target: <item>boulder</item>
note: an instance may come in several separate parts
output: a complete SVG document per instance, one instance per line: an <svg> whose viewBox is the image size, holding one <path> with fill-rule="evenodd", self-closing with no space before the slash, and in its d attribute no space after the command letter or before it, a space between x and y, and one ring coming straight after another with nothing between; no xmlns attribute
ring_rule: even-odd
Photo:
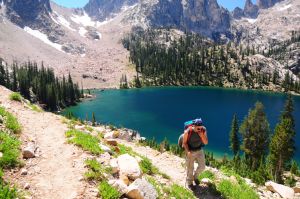
<svg viewBox="0 0 300 199"><path fill-rule="evenodd" d="M121 131L119 136L119 140L120 139L128 141L132 141L132 136L128 133L130 132L125 131Z"/></svg>
<svg viewBox="0 0 300 199"><path fill-rule="evenodd" d="M276 183L271 181L269 181L265 183L265 185L267 188L269 190L273 192L277 193L282 197L288 199L290 199L294 198L294 190L292 188L279 184Z"/></svg>
<svg viewBox="0 0 300 199"><path fill-rule="evenodd" d="M148 181L143 178L144 179L136 179L129 187L128 185L128 190L126 194L126 196L132 199L155 199L159 196L158 195L155 189Z"/></svg>
<svg viewBox="0 0 300 199"><path fill-rule="evenodd" d="M125 175L130 179L134 180L140 177L142 173L140 169L139 165L136 159L128 154L123 154L117 158L119 167L120 175Z"/></svg>
<svg viewBox="0 0 300 199"><path fill-rule="evenodd" d="M105 142L110 145L113 146L117 146L118 144L118 142L116 140L112 139L106 139Z"/></svg>
<svg viewBox="0 0 300 199"><path fill-rule="evenodd" d="M122 180L110 180L108 183L119 191L122 195L128 192L127 185L125 184L124 183Z"/></svg>
<svg viewBox="0 0 300 199"><path fill-rule="evenodd" d="M114 137L113 132L108 132L104 135L104 139L113 139Z"/></svg>
<svg viewBox="0 0 300 199"><path fill-rule="evenodd" d="M297 186L293 188L295 194L296 193L300 193L300 187L297 187Z"/></svg>
<svg viewBox="0 0 300 199"><path fill-rule="evenodd" d="M23 158L27 158L26 159L30 158L34 158L35 156L35 152L36 148L34 143L30 142L23 150L22 152L23 156Z"/></svg>
<svg viewBox="0 0 300 199"><path fill-rule="evenodd" d="M120 177L120 181L121 179L124 183L125 184L128 186L130 182L127 176L125 175L121 175Z"/></svg>
<svg viewBox="0 0 300 199"><path fill-rule="evenodd" d="M109 163L109 164L112 169L112 174L114 174L119 172L118 160L116 159L111 159Z"/></svg>
<svg viewBox="0 0 300 199"><path fill-rule="evenodd" d="M108 147L100 143L99 145L101 149L105 152L109 152L107 153L112 154L113 153L111 149Z"/></svg>

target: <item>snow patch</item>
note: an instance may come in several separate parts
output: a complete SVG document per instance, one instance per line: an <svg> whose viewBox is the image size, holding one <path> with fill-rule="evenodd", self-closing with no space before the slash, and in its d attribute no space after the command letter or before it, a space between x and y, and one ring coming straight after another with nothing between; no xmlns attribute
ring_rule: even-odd
<svg viewBox="0 0 300 199"><path fill-rule="evenodd" d="M49 40L47 35L43 33L38 30L34 30L29 27L25 26L24 28L24 32L25 31L31 35L39 39L45 43L58 50L62 52L63 52L61 48L62 48L62 45L55 43L53 43L53 42Z"/></svg>
<svg viewBox="0 0 300 199"><path fill-rule="evenodd" d="M80 27L79 30L79 34L83 37L85 37L85 35L87 32L87 31L84 27Z"/></svg>
<svg viewBox="0 0 300 199"><path fill-rule="evenodd" d="M71 18L71 20L78 24L80 24L84 26L91 26L96 27L97 23L98 22L93 21L84 11L84 15L83 16L75 15L73 14Z"/></svg>
<svg viewBox="0 0 300 199"><path fill-rule="evenodd" d="M64 26L72 31L76 31L76 30L70 27L70 22L66 20L63 16L58 15L58 18L57 18L60 24Z"/></svg>
<svg viewBox="0 0 300 199"><path fill-rule="evenodd" d="M293 4L289 4L282 7L280 7L276 10L281 11L285 10L291 7L292 5Z"/></svg>
<svg viewBox="0 0 300 199"><path fill-rule="evenodd" d="M246 20L250 23L253 24L257 21L257 19L247 18L243 18Z"/></svg>
<svg viewBox="0 0 300 199"><path fill-rule="evenodd" d="M82 58L86 56L86 54L82 54L80 55Z"/></svg>

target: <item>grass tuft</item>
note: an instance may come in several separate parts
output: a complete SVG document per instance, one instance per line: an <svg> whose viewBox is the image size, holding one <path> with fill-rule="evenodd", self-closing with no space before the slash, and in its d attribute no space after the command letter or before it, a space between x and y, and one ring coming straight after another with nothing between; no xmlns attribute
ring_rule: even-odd
<svg viewBox="0 0 300 199"><path fill-rule="evenodd" d="M11 93L9 96L9 99L12 100L21 102L22 100L22 95L21 97L20 93L14 92L15 93Z"/></svg>
<svg viewBox="0 0 300 199"><path fill-rule="evenodd" d="M71 143L72 143L78 146L79 146L85 150L90 152L93 154L98 155L102 153L103 153L103 151L99 145L99 139L89 134L77 130L71 129L73 130L68 130L65 134L68 139L69 137L68 142Z"/></svg>
<svg viewBox="0 0 300 199"><path fill-rule="evenodd" d="M198 178L200 182L203 178L207 178L213 181L215 180L215 176L214 173L213 173L210 171L206 170L202 172L198 177Z"/></svg>
<svg viewBox="0 0 300 199"><path fill-rule="evenodd" d="M191 191L188 190L183 187L176 184L173 184L171 187L166 190L166 191L170 193L168 194L170 197L171 198L173 197L177 199L177 198L184 199L196 199L196 198Z"/></svg>
<svg viewBox="0 0 300 199"><path fill-rule="evenodd" d="M4 119L4 123L6 128L10 130L14 133L20 133L21 129L21 127L17 120L12 114L8 112L2 107L0 107L0 114Z"/></svg>
<svg viewBox="0 0 300 199"><path fill-rule="evenodd" d="M5 183L1 178L0 181L0 198L7 199L14 199L18 198L18 193L17 189L13 187L14 188L10 188L10 185Z"/></svg>
<svg viewBox="0 0 300 199"><path fill-rule="evenodd" d="M95 159L87 159L85 162L86 165L89 169L89 171L85 173L85 178L90 181L91 180L99 181L103 181L105 178L105 173L109 173L111 172L111 168L109 167L105 167L101 164Z"/></svg>
<svg viewBox="0 0 300 199"><path fill-rule="evenodd" d="M21 142L16 138L7 134L7 133L0 131L0 152L4 153L3 154L3 155L0 159L0 168L11 168L17 166L19 166L21 163L18 158L19 158L20 154L20 148Z"/></svg>
<svg viewBox="0 0 300 199"><path fill-rule="evenodd" d="M221 182L217 184L217 189L225 198L236 199L258 199L259 197L257 193L248 185L244 182L243 181L239 181L239 184L235 184L233 183L229 180L222 180Z"/></svg>
<svg viewBox="0 0 300 199"><path fill-rule="evenodd" d="M98 189L99 189L99 194L100 194L102 199L119 199L121 195L115 188L110 185L105 181L101 182Z"/></svg>

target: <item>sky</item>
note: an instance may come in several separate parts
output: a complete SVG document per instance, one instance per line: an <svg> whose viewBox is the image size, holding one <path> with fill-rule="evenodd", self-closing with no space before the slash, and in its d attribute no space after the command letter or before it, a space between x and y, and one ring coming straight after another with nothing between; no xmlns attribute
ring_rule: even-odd
<svg viewBox="0 0 300 199"><path fill-rule="evenodd" d="M63 7L75 8L82 7L89 1L87 0L52 0L55 2L60 5L65 6ZM220 5L226 8L231 11L236 7L239 6L237 7L243 8L245 3L245 0L217 0ZM253 3L257 2L255 1L257 0L252 0Z"/></svg>

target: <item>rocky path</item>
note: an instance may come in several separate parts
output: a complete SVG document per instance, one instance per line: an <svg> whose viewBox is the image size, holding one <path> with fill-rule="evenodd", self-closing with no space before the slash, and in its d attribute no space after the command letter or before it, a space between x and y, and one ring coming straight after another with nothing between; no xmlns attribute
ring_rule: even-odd
<svg viewBox="0 0 300 199"><path fill-rule="evenodd" d="M34 141L37 147L36 158L25 160L25 165L24 169L28 170L28 175L21 174L21 171L13 172L10 177L14 181L21 186L27 185L28 190L31 194L32 198L57 199L70 199L85 198L83 197L85 190L85 182L81 181L84 170L83 158L84 154L78 150L75 146L66 144L64 134L67 129L66 125L62 123L61 117L48 112L35 112L26 107L25 105L19 102L9 101L9 93L11 92L0 86L0 96L1 106L4 106L7 110L15 115L22 126L22 130L21 139L25 147L27 142Z"/></svg>

